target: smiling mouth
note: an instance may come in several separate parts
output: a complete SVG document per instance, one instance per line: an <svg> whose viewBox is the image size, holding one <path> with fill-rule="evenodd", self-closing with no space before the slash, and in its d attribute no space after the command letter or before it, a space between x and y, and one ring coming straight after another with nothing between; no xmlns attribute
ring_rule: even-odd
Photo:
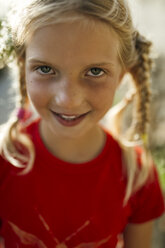
<svg viewBox="0 0 165 248"><path fill-rule="evenodd" d="M72 115L59 113L52 111L51 111L54 116L59 123L65 126L73 126L79 124L82 120L86 119L84 118L92 111L89 111L83 114L77 115Z"/></svg>
<svg viewBox="0 0 165 248"><path fill-rule="evenodd" d="M63 119L68 121L72 121L77 119L86 114L78 115L70 115L60 114L56 113L57 115Z"/></svg>

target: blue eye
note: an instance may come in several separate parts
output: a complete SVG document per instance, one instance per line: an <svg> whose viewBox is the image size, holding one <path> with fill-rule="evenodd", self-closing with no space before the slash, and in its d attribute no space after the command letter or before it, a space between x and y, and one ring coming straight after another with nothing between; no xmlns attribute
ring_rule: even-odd
<svg viewBox="0 0 165 248"><path fill-rule="evenodd" d="M53 74L53 71L51 67L49 66L44 66L46 65L43 66L39 66L37 69L38 72L39 70L39 73L44 74Z"/></svg>
<svg viewBox="0 0 165 248"><path fill-rule="evenodd" d="M105 72L104 73L103 69L95 67L93 68L92 68L88 71L87 75L97 77L102 76Z"/></svg>

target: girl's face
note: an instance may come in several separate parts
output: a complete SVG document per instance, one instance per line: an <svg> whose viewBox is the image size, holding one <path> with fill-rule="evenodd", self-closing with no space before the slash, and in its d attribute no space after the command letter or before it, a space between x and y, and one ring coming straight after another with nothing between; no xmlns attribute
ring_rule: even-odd
<svg viewBox="0 0 165 248"><path fill-rule="evenodd" d="M86 135L89 139L91 130L97 130L99 121L111 107L115 92L123 74L118 55L119 47L119 43L115 34L110 30L109 26L99 21L86 24L79 21L71 23L66 23L56 24L38 29L27 43L26 54L26 64L25 68L26 74L27 91L32 103L41 117L44 128L42 130L54 136L62 138L74 138Z"/></svg>

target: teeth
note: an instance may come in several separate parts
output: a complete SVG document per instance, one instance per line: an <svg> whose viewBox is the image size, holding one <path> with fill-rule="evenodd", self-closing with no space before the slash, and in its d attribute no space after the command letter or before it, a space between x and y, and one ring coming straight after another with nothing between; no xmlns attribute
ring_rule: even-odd
<svg viewBox="0 0 165 248"><path fill-rule="evenodd" d="M77 118L79 116L71 116L61 115L62 118L66 120L73 120Z"/></svg>

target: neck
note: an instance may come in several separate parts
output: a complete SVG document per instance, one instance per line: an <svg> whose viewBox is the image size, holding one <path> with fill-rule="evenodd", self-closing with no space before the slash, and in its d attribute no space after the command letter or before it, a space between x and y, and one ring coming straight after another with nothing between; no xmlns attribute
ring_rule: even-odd
<svg viewBox="0 0 165 248"><path fill-rule="evenodd" d="M75 139L64 138L60 138L55 135L53 136L51 132L50 132L43 127L42 123L41 121L40 130L41 136L43 141L45 145L51 153L62 160L72 163L84 163L89 161L93 159L100 153L103 148L105 144L106 137L104 132L101 128L100 126L97 126L91 130L90 131L90 132L85 135L81 137L81 136Z"/></svg>

